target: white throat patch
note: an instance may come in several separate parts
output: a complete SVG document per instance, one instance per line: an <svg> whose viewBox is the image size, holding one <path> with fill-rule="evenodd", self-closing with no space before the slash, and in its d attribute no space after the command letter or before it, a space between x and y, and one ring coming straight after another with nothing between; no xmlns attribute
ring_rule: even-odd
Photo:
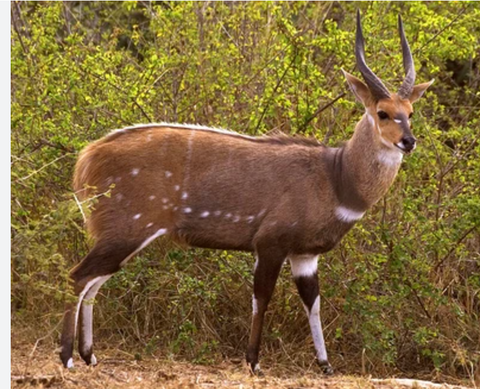
<svg viewBox="0 0 480 389"><path fill-rule="evenodd" d="M365 212L356 211L345 207L343 206L338 206L335 210L335 214L340 221L347 222L352 222L358 220L362 218Z"/></svg>
<svg viewBox="0 0 480 389"><path fill-rule="evenodd" d="M381 150L377 155L377 160L381 163L388 166L395 167L396 167L402 162L403 158L403 154L399 151L391 149L387 149L385 150Z"/></svg>

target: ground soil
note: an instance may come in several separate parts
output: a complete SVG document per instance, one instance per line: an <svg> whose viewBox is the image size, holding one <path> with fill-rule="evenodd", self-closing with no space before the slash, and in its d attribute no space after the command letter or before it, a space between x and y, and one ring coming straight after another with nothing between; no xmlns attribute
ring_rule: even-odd
<svg viewBox="0 0 480 389"><path fill-rule="evenodd" d="M157 389L192 388L232 388L243 389L252 388L283 389L306 388L335 389L356 389L360 388L379 389L424 388L466 388L459 386L434 384L422 381L417 382L410 380L376 380L369 377L360 377L336 375L327 378L314 370L300 373L281 369L264 369L265 377L252 377L245 366L241 361L228 361L215 366L205 366L188 363L162 360L151 357L138 361L131 355L122 353L117 350L99 350L99 364L94 367L86 366L76 354L75 357L75 368L68 370L62 367L57 354L53 347L39 343L22 341L12 336L11 363L11 384L12 388L81 388L136 388L140 389L153 388Z"/></svg>

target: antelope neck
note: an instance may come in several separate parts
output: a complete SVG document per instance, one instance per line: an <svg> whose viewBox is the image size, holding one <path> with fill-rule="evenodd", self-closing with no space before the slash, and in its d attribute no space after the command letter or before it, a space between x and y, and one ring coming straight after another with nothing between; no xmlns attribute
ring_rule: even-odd
<svg viewBox="0 0 480 389"><path fill-rule="evenodd" d="M364 212L374 204L385 192L392 182L398 170L399 164L395 166L379 162L379 156L385 151L383 146L376 137L378 136L373 124L369 121L366 114L357 125L353 136L342 148L331 149L333 154L331 158L332 168L332 181L340 205L356 212Z"/></svg>

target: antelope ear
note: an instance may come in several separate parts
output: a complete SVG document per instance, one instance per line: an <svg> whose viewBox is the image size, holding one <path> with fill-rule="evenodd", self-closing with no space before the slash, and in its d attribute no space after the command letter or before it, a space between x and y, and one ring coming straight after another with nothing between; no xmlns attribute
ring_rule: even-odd
<svg viewBox="0 0 480 389"><path fill-rule="evenodd" d="M414 86L411 94L410 95L409 100L412 104L417 101L434 81L434 78L430 81L425 83L419 84Z"/></svg>
<svg viewBox="0 0 480 389"><path fill-rule="evenodd" d="M372 100L372 96L366 84L364 84L361 80L342 69L342 71L344 74L351 90L359 101L365 106Z"/></svg>

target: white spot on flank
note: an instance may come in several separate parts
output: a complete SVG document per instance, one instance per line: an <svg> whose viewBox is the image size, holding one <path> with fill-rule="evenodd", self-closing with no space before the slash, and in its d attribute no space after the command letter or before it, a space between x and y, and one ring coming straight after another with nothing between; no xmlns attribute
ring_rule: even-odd
<svg viewBox="0 0 480 389"><path fill-rule="evenodd" d="M138 175L139 171L141 170L137 168L133 168L131 172L132 176L134 176Z"/></svg>
<svg viewBox="0 0 480 389"><path fill-rule="evenodd" d="M137 220L143 215L140 213L133 216L134 221L135 220Z"/></svg>
<svg viewBox="0 0 480 389"><path fill-rule="evenodd" d="M164 205L162 206L163 210L166 210L170 207L168 205Z"/></svg>
<svg viewBox="0 0 480 389"><path fill-rule="evenodd" d="M205 212L201 213L200 217L205 218L209 216L210 214L210 212L208 211L203 211Z"/></svg>
<svg viewBox="0 0 480 389"><path fill-rule="evenodd" d="M218 210L214 212L214 215L218 217L219 216L220 216L222 212Z"/></svg>
<svg viewBox="0 0 480 389"><path fill-rule="evenodd" d="M182 199L184 200L188 198L188 193L187 192L183 192L181 198Z"/></svg>
<svg viewBox="0 0 480 389"><path fill-rule="evenodd" d="M246 219L248 223L252 223L255 218L254 216L248 216Z"/></svg>
<svg viewBox="0 0 480 389"><path fill-rule="evenodd" d="M106 180L106 184L109 185L113 183L113 179L112 177L108 177Z"/></svg>
<svg viewBox="0 0 480 389"><path fill-rule="evenodd" d="M309 277L315 275L317 271L318 260L318 256L306 255L299 255L297 256L291 256L289 259L291 266L291 270L294 278L303 277Z"/></svg>
<svg viewBox="0 0 480 389"><path fill-rule="evenodd" d="M189 207L187 207L183 209L183 212L187 214L192 212L192 209Z"/></svg>
<svg viewBox="0 0 480 389"><path fill-rule="evenodd" d="M162 198L161 202L162 200L162 203L166 204L168 202L168 198Z"/></svg>
<svg viewBox="0 0 480 389"><path fill-rule="evenodd" d="M179 185L175 185L174 188L175 191L179 191L180 190L180 186Z"/></svg>
<svg viewBox="0 0 480 389"><path fill-rule="evenodd" d="M258 214L258 218L259 217L263 216L266 212L266 209L262 209Z"/></svg>
<svg viewBox="0 0 480 389"><path fill-rule="evenodd" d="M358 220L363 217L363 216L365 212L363 212L352 210L343 206L339 206L335 209L335 213L337 217L340 221L347 222L352 222Z"/></svg>
<svg viewBox="0 0 480 389"><path fill-rule="evenodd" d="M70 358L67 362L67 368L70 369L74 367L73 358Z"/></svg>
<svg viewBox="0 0 480 389"><path fill-rule="evenodd" d="M172 176L174 174L169 171L165 171L165 175L167 179L168 178Z"/></svg>
<svg viewBox="0 0 480 389"><path fill-rule="evenodd" d="M234 215L233 222L235 222L236 223L240 221L240 216L236 215L235 217Z"/></svg>
<svg viewBox="0 0 480 389"><path fill-rule="evenodd" d="M149 200L151 201L155 199L157 197L155 195L151 195L150 197L149 195Z"/></svg>
<svg viewBox="0 0 480 389"><path fill-rule="evenodd" d="M124 197L121 193L119 193L115 195L115 197L117 201L121 201Z"/></svg>
<svg viewBox="0 0 480 389"><path fill-rule="evenodd" d="M120 176L115 178L115 182L117 182L117 183L121 181L122 177Z"/></svg>
<svg viewBox="0 0 480 389"><path fill-rule="evenodd" d="M387 149L389 150L381 150L377 155L377 160L381 163L390 166L397 166L401 163L403 158L403 154L400 151Z"/></svg>
<svg viewBox="0 0 480 389"><path fill-rule="evenodd" d="M173 209L173 211L177 211L178 210L178 206L175 206Z"/></svg>
<svg viewBox="0 0 480 389"><path fill-rule="evenodd" d="M153 225L153 223L151 222L147 224L146 227L147 228L154 226Z"/></svg>
<svg viewBox="0 0 480 389"><path fill-rule="evenodd" d="M227 213L225 216L226 219L228 219L232 217L232 214L231 213Z"/></svg>

